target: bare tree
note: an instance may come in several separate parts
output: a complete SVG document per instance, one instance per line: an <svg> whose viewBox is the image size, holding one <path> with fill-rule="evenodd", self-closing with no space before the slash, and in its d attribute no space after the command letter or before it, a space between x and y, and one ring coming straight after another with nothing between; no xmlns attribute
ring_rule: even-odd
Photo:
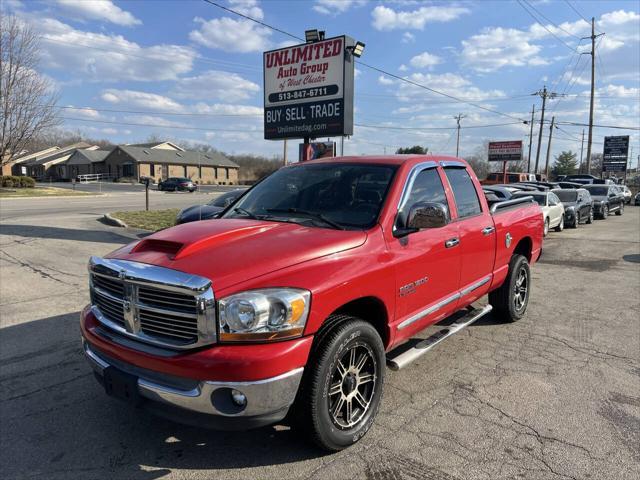
<svg viewBox="0 0 640 480"><path fill-rule="evenodd" d="M55 107L57 97L52 88L51 82L37 72L39 61L39 38L33 29L13 16L6 16L0 13L0 107L1 119L0 158L1 164L9 163L21 154L30 141L37 135L60 123Z"/></svg>

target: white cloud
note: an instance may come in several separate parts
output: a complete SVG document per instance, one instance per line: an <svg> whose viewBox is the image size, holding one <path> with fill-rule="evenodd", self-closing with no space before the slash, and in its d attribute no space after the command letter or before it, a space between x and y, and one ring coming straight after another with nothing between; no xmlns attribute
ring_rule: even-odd
<svg viewBox="0 0 640 480"><path fill-rule="evenodd" d="M263 11L259 6L257 0L229 0L230 5L232 9L238 11L238 12L261 21L264 17Z"/></svg>
<svg viewBox="0 0 640 480"><path fill-rule="evenodd" d="M258 26L256 23L243 19L234 19L226 17L207 20L197 17L193 20L200 25L199 29L194 30L189 33L189 38L193 41L208 48L225 50L224 51L245 53L254 52L262 52L270 47L270 42L271 30L265 27Z"/></svg>
<svg viewBox="0 0 640 480"><path fill-rule="evenodd" d="M424 53L412 57L410 61L411 65L417 68L430 68L438 64L442 63L442 59L438 56L427 52L422 52Z"/></svg>
<svg viewBox="0 0 640 480"><path fill-rule="evenodd" d="M107 89L102 92L101 97L104 101L114 104L130 107L142 108L160 111L180 112L184 110L183 106L168 97L152 93L130 90Z"/></svg>
<svg viewBox="0 0 640 480"><path fill-rule="evenodd" d="M484 29L480 34L474 35L467 40L462 40L461 60L463 64L483 72L489 72L497 70L505 66L512 66L539 65L545 62L539 55L542 49L540 45L530 43L531 36L528 32L511 28L493 27Z"/></svg>
<svg viewBox="0 0 640 480"><path fill-rule="evenodd" d="M126 122L152 125L158 127L186 127L187 125L183 123L152 115L129 115L124 117L124 119Z"/></svg>
<svg viewBox="0 0 640 480"><path fill-rule="evenodd" d="M56 0L57 6L75 16L91 20L108 21L123 26L130 26L143 24L140 20L135 17L129 12L123 10L117 6L110 0Z"/></svg>
<svg viewBox="0 0 640 480"><path fill-rule="evenodd" d="M415 35L410 32L404 32L402 36L402 43L411 43L415 42Z"/></svg>
<svg viewBox="0 0 640 480"><path fill-rule="evenodd" d="M192 109L195 113L219 115L228 115L249 116L254 115L257 117L263 114L263 108L248 105L226 104L208 104L200 102L193 106Z"/></svg>
<svg viewBox="0 0 640 480"><path fill-rule="evenodd" d="M372 12L373 19L372 24L375 29L380 30L409 29L415 29L422 30L427 23L448 22L456 19L465 14L470 13L469 9L457 6L424 6L412 11L396 11L391 8L381 5L374 8Z"/></svg>
<svg viewBox="0 0 640 480"><path fill-rule="evenodd" d="M378 83L382 85L391 85L395 82L393 80L383 75L380 75L378 78Z"/></svg>
<svg viewBox="0 0 640 480"><path fill-rule="evenodd" d="M209 70L197 76L180 78L176 83L173 92L176 97L200 100L208 99L213 100L235 101L248 99L256 95L261 89L259 85L244 78L237 74L223 71Z"/></svg>
<svg viewBox="0 0 640 480"><path fill-rule="evenodd" d="M505 93L499 89L489 90L482 90L473 85L471 81L461 76L452 73L434 74L414 73L406 77L414 82L456 97L468 100L481 101L489 98L504 97ZM442 97L428 92L423 89L405 82L397 82L398 88L397 94L400 99L404 101L412 101L420 97L424 98L427 96L434 98L442 99Z"/></svg>
<svg viewBox="0 0 640 480"><path fill-rule="evenodd" d="M78 117L89 119L100 119L101 115L98 111L92 108L88 107L74 107L74 105L68 105L69 110L73 111L73 116ZM66 110L68 109L63 109Z"/></svg>
<svg viewBox="0 0 640 480"><path fill-rule="evenodd" d="M313 10L322 14L329 15L336 15L341 14L345 12L354 6L361 6L365 4L367 0L316 0Z"/></svg>
<svg viewBox="0 0 640 480"><path fill-rule="evenodd" d="M408 71L408 67L404 64L401 64L399 68L397 69L401 72L405 72Z"/></svg>
<svg viewBox="0 0 640 480"><path fill-rule="evenodd" d="M41 36L41 54L44 67L62 70L73 76L98 81L120 81L124 80L141 81L154 81L171 80L190 71L196 54L192 48L176 45L158 45L143 47L118 35L89 32L76 29L55 19L25 16L24 20L31 21Z"/></svg>

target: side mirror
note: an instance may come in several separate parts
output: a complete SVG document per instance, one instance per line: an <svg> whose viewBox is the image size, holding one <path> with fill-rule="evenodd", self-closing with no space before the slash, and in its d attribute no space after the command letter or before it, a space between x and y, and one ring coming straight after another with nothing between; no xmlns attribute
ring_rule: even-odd
<svg viewBox="0 0 640 480"><path fill-rule="evenodd" d="M418 202L409 209L405 226L398 228L394 231L394 237L402 237L426 228L439 228L447 225L450 221L450 214L447 206L441 203Z"/></svg>

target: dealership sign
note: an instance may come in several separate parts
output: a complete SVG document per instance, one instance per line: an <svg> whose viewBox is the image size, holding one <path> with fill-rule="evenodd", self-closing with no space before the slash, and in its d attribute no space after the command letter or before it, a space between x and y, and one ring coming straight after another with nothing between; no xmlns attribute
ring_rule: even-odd
<svg viewBox="0 0 640 480"><path fill-rule="evenodd" d="M604 139L602 172L625 172L627 166L629 143L629 136L609 136Z"/></svg>
<svg viewBox="0 0 640 480"><path fill-rule="evenodd" d="M309 138L348 135L353 135L353 97L354 67L353 56L347 49L355 44L354 40L346 36L341 36L310 43L302 44L266 52L263 56L264 70L264 139Z"/></svg>
<svg viewBox="0 0 640 480"><path fill-rule="evenodd" d="M496 142L489 142L488 147L488 161L518 161L522 160L522 152L523 146L522 141L500 141Z"/></svg>

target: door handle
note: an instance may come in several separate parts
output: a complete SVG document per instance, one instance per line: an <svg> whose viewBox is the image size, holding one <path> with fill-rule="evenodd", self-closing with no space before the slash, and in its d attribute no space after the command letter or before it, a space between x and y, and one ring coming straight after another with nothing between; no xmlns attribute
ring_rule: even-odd
<svg viewBox="0 0 640 480"><path fill-rule="evenodd" d="M460 243L459 238L453 238L446 241L445 242L445 247L447 248L451 248L456 246Z"/></svg>
<svg viewBox="0 0 640 480"><path fill-rule="evenodd" d="M482 234L485 235L489 235L495 231L495 229L493 226L489 226L482 229Z"/></svg>

